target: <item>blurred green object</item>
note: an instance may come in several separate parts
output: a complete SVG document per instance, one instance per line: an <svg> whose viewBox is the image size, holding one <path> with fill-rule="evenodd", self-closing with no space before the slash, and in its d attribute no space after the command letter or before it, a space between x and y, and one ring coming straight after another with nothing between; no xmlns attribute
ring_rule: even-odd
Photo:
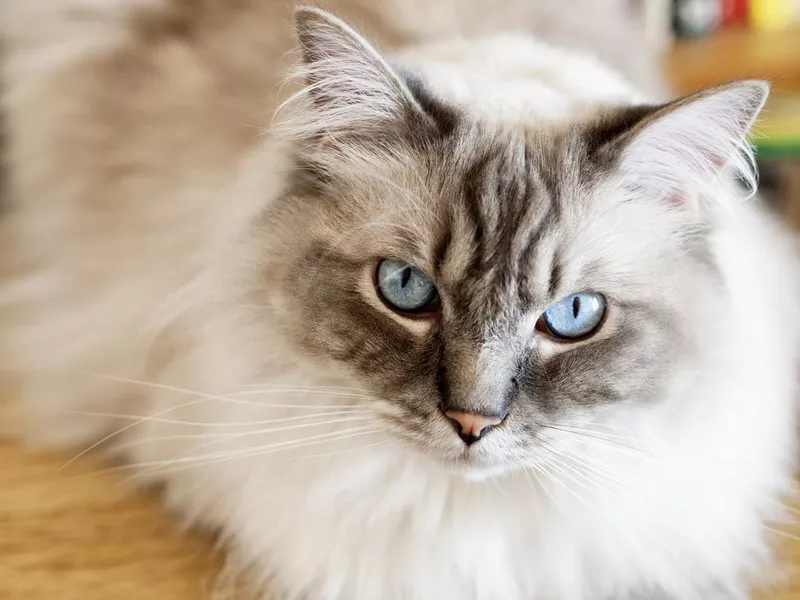
<svg viewBox="0 0 800 600"><path fill-rule="evenodd" d="M763 159L800 157L800 92L790 94L776 94L770 99L754 129L753 142L756 146L759 158Z"/></svg>
<svg viewBox="0 0 800 600"><path fill-rule="evenodd" d="M800 159L800 140L790 141L792 140L777 142L769 140L762 141L756 140L755 144L757 149L758 158L765 159L786 158L795 157Z"/></svg>

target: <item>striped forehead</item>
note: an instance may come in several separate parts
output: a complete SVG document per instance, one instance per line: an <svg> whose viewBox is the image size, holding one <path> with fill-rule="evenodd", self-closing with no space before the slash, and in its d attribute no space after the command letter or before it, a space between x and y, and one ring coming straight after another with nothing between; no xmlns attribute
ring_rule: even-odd
<svg viewBox="0 0 800 600"><path fill-rule="evenodd" d="M523 132L513 132L476 146L461 170L463 174L453 191L453 197L446 207L447 215L437 251L438 278L450 291L456 306L474 312L499 314L504 309L512 308L523 310L546 300L558 286L561 271L556 240L562 213L564 173L570 170L554 147L544 151Z"/></svg>

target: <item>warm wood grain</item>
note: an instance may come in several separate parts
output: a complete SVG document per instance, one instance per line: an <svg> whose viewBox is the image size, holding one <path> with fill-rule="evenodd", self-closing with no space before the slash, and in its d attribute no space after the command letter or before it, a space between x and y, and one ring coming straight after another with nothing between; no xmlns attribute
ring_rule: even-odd
<svg viewBox="0 0 800 600"><path fill-rule="evenodd" d="M103 471L99 465L87 461L61 470L66 457L28 454L15 445L0 444L0 600L203 600L209 597L221 561L215 560L212 542L198 536L180 533L174 520L164 513L154 495L124 492L119 475ZM763 600L800 600L800 576L780 592L764 596ZM800 564L800 543L789 543L785 548L788 564Z"/></svg>
<svg viewBox="0 0 800 600"><path fill-rule="evenodd" d="M101 472L97 466L87 462L61 470L66 459L60 457L28 454L16 446L0 443L0 599L5 600L201 600L208 597L218 568L210 541L179 532L177 522L164 513L154 495L125 493L118 476Z"/></svg>

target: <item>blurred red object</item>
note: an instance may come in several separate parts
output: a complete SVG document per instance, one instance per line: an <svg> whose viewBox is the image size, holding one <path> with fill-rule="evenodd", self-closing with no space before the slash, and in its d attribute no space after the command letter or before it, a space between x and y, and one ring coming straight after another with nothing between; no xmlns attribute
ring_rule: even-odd
<svg viewBox="0 0 800 600"><path fill-rule="evenodd" d="M722 4L722 26L726 27L744 25L747 20L748 0L721 0Z"/></svg>

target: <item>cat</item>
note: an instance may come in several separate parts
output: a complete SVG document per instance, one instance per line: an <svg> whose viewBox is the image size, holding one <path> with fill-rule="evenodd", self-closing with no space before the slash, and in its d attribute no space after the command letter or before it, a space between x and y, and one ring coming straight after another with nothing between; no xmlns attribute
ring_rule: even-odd
<svg viewBox="0 0 800 600"><path fill-rule="evenodd" d="M741 598L772 571L769 521L784 518L781 498L792 488L799 325L796 241L751 196L756 180L746 137L769 92L763 81L736 82L659 104L594 57L512 34L422 43L383 55L344 21L313 7L294 11L299 67L289 100L261 119L272 126L249 153L258 108L243 99L271 96L270 65L249 59L276 51L275 38L258 36L258 18L224 21L211 33L165 18L160 1L139 2L122 16L109 4L84 0L63 13L20 3L5 26L4 101L8 131L8 212L3 219L0 303L9 396L17 399L3 422L19 424L33 443L101 449L128 462L136 482L163 484L165 503L192 525L216 528L228 546L233 567L246 570L266 599L588 600ZM29 10L38 27L24 27ZM111 27L121 17L131 28Z"/></svg>

